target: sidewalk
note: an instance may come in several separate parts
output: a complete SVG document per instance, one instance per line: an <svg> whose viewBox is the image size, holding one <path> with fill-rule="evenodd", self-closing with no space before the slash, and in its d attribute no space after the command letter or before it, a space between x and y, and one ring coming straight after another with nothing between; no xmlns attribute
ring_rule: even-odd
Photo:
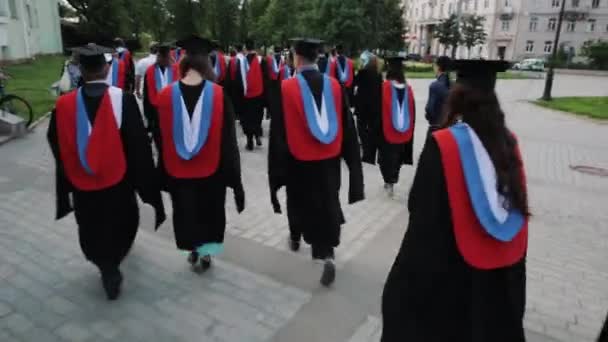
<svg viewBox="0 0 608 342"><path fill-rule="evenodd" d="M406 197L414 174L414 168L404 166L394 200L386 199L377 167L364 166L367 201L353 206L345 206L347 221L343 231L343 243L337 251L338 276L334 289L324 289L318 284L321 268L311 262L308 247L296 254L287 251L287 217L273 215L269 204L266 173L266 147L253 153L242 153L247 209L241 216L236 216L232 200L228 201L227 251L207 274L191 273L184 254L175 249L170 220L154 233L152 209L142 205L141 228L132 251L123 266L125 280L122 298L117 302L106 302L96 269L84 260L79 248L75 224L72 216L58 222L53 221L53 162L45 140L46 124L42 124L33 134L0 147L0 341L177 341L378 342L381 331L380 299L385 279L403 237L407 223ZM569 164L605 165L608 160L608 138L605 125L549 111L522 101L540 92L542 80L499 81L500 98L510 126L519 136L527 168L533 214L528 257L528 299L525 325L531 342L591 342L597 335L608 308L608 211L608 179L573 173ZM601 84L558 76L556 80L556 95L571 87L577 92L589 94L602 91ZM424 108L429 80L414 80L412 84L417 97L417 108ZM419 112L415 152L420 153L427 126Z"/></svg>

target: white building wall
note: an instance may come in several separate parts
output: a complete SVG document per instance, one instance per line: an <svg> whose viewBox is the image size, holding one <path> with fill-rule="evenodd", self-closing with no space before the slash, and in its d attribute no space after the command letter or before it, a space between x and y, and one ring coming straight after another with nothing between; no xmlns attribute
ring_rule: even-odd
<svg viewBox="0 0 608 342"><path fill-rule="evenodd" d="M486 18L485 29L488 36L485 44L471 49L471 58L498 59L502 52L506 60L516 60L527 57L540 57L548 55L544 51L545 42L554 40L555 32L547 29L549 18L557 18L560 7L552 7L552 0L404 0L407 10L405 14L410 30L408 41L410 45L410 52L426 55L427 38L429 25L435 25L453 13L458 13L458 7L463 15L470 14L482 15ZM585 19L576 22L575 32L568 32L566 22L564 24L560 41L575 48L577 55L583 43L590 39L603 39L608 40L608 0L599 0L597 9L592 7L593 0L579 0L578 8L572 8L572 0L566 0L566 9L587 13ZM430 42L431 49L430 53L434 55L442 55L444 50L436 40ZM459 58L467 58L468 54L466 47L459 46L455 55ZM530 20L533 16L538 19L536 31L530 31ZM589 32L589 19L595 20L595 32ZM534 51L526 51L526 47L529 41L533 42ZM451 50L447 48L447 55L451 54Z"/></svg>
<svg viewBox="0 0 608 342"><path fill-rule="evenodd" d="M0 59L5 60L14 60L30 58L41 53L60 53L62 50L62 45L58 7L58 0L0 0Z"/></svg>

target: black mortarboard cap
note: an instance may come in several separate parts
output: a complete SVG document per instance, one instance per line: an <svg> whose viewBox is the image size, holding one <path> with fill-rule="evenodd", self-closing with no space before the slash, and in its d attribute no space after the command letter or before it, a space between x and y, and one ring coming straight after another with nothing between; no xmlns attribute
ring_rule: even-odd
<svg viewBox="0 0 608 342"><path fill-rule="evenodd" d="M72 48L71 50L79 55L80 64L86 67L93 68L91 67L101 66L107 62L106 57L107 54L112 54L114 51L114 49L104 46L93 43L88 44L83 46Z"/></svg>
<svg viewBox="0 0 608 342"><path fill-rule="evenodd" d="M221 46L220 42L217 40L211 40L211 48L212 50L216 50L220 48Z"/></svg>
<svg viewBox="0 0 608 342"><path fill-rule="evenodd" d="M166 55L169 54L174 45L170 43L159 43L155 46L156 48L158 53L162 55Z"/></svg>
<svg viewBox="0 0 608 342"><path fill-rule="evenodd" d="M322 40L313 38L293 38L289 40L293 44L296 54L304 56L316 56L320 47L322 46L323 42Z"/></svg>
<svg viewBox="0 0 608 342"><path fill-rule="evenodd" d="M383 57L389 66L395 67L396 66L402 66L404 61L406 58L402 54L393 52L387 52Z"/></svg>
<svg viewBox="0 0 608 342"><path fill-rule="evenodd" d="M209 39L205 38L195 35L190 35L176 42L175 45L186 50L188 54L194 55L198 54L207 55L212 48L212 43Z"/></svg>
<svg viewBox="0 0 608 342"><path fill-rule="evenodd" d="M456 71L457 75L457 83L465 84L477 89L490 90L494 90L498 71L499 72L505 72L511 65L509 62L500 60L453 60L450 69Z"/></svg>

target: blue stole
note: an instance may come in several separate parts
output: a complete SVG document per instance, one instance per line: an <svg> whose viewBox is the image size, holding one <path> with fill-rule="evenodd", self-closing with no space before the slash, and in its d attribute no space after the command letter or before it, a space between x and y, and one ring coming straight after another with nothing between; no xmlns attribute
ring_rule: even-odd
<svg viewBox="0 0 608 342"><path fill-rule="evenodd" d="M291 68L286 64L284 64L284 79L288 79L292 78L291 72Z"/></svg>
<svg viewBox="0 0 608 342"><path fill-rule="evenodd" d="M324 75L323 92L322 96L321 111L323 110L323 105L325 105L329 127L327 133L323 133L317 120L319 113L313 94L308 84L302 74L298 74L296 77L300 87L302 100L303 101L305 114L309 129L312 134L317 140L323 144L330 144L335 140L338 131L337 116L332 87L330 78Z"/></svg>
<svg viewBox="0 0 608 342"><path fill-rule="evenodd" d="M280 66L277 62L276 59L276 55L273 55L272 58L272 67L275 74L278 75L280 71Z"/></svg>
<svg viewBox="0 0 608 342"><path fill-rule="evenodd" d="M340 63L338 58L336 64L337 66L338 76L341 83L345 83L348 79L350 72L350 67L347 59L345 57L345 65L343 69Z"/></svg>
<svg viewBox="0 0 608 342"><path fill-rule="evenodd" d="M116 86L118 85L119 69L119 62L117 58L113 58L112 63L112 86Z"/></svg>
<svg viewBox="0 0 608 342"><path fill-rule="evenodd" d="M467 125L460 123L449 128L457 143L466 184L473 209L478 219L480 224L487 233L499 241L507 242L512 241L515 236L520 232L524 225L525 219L523 215L518 209L512 208L508 209L508 216L504 223L499 222L490 207L490 202L484 188L480 169L471 138L468 129Z"/></svg>
<svg viewBox="0 0 608 342"><path fill-rule="evenodd" d="M397 88L391 83L392 101L392 124L394 129L399 132L402 133L406 132L410 127L409 97L408 89L407 84L404 88L404 95L403 100L399 104L399 98L397 92ZM403 116L404 124L402 127L398 124L400 115L402 118ZM401 110L399 110L399 105L401 105Z"/></svg>
<svg viewBox="0 0 608 342"><path fill-rule="evenodd" d="M183 108L182 94L179 86L179 82L175 82L172 87L173 130L174 143L178 156L184 160L191 160L198 154L207 141L211 124L211 118L213 113L214 103L214 90L213 83L209 81L205 81L205 85L202 92L202 103L200 124L198 128L197 141L192 151L189 151L185 144L184 129L184 120L188 119L193 120L189 118L184 118ZM193 112L192 118L198 114Z"/></svg>
<svg viewBox="0 0 608 342"><path fill-rule="evenodd" d="M157 92L163 89L162 82L162 73L160 67L157 65L155 65L155 76L156 88ZM166 66L168 67L165 67L167 79L167 85L171 84L173 79L173 71L171 66Z"/></svg>
<svg viewBox="0 0 608 342"><path fill-rule="evenodd" d="M82 92L82 86L77 91L76 100L77 98L76 109L76 124L77 146L79 159L82 166L85 170L87 174L92 175L94 174L88 163L86 154L90 135L92 129L84 102L84 98Z"/></svg>

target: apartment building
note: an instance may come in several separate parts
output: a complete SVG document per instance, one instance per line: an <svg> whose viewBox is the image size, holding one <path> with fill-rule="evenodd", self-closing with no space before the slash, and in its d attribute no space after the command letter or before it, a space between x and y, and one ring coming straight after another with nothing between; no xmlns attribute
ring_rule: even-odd
<svg viewBox="0 0 608 342"><path fill-rule="evenodd" d="M517 60L530 57L542 57L550 54L553 50L553 42L556 32L561 0L405 0L406 9L405 13L409 28L407 39L411 52L423 55L441 55L446 51L449 55L452 49L443 47L434 37L434 31L437 24L453 13L463 17L470 14L485 16L485 30L488 35L485 43L472 49L470 55L466 47L460 45L455 53L458 58L476 58ZM608 39L608 0L566 0L566 8L560 43L566 50L574 55L578 54L583 43L590 39Z"/></svg>
<svg viewBox="0 0 608 342"><path fill-rule="evenodd" d="M30 58L38 54L62 53L62 44L58 4L58 0L0 0L0 61L25 59Z"/></svg>

